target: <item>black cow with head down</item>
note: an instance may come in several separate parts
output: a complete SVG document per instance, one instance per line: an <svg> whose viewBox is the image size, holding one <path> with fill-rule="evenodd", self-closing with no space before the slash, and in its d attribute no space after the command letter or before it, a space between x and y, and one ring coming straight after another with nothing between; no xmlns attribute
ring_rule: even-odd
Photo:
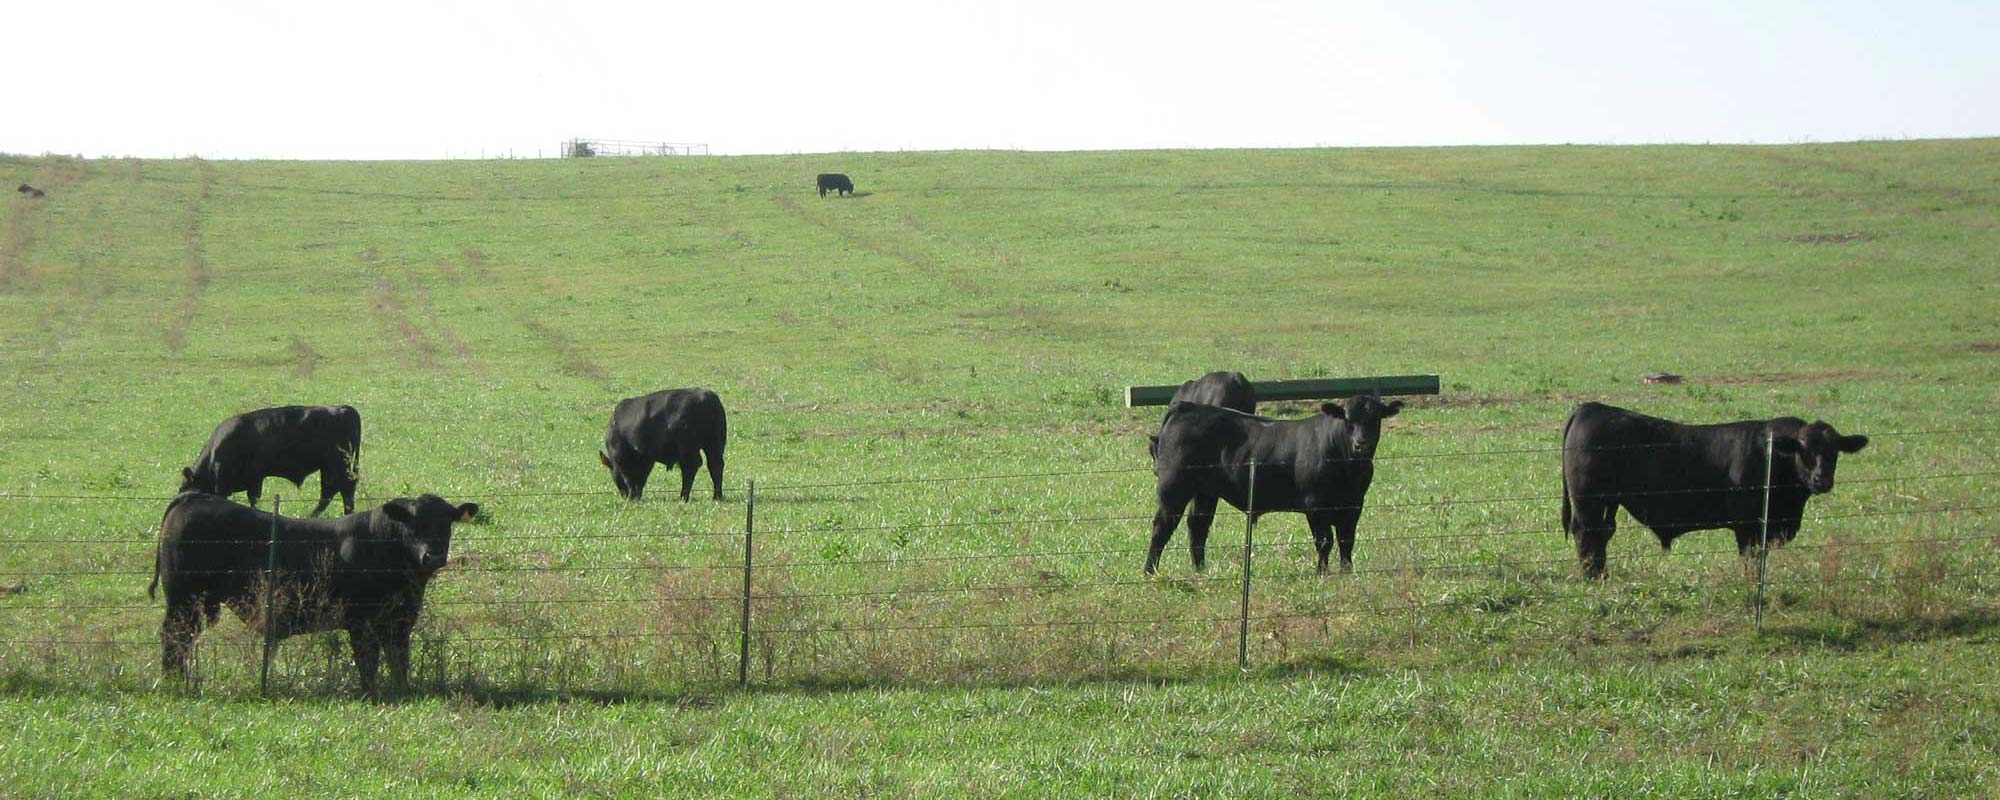
<svg viewBox="0 0 2000 800"><path fill-rule="evenodd" d="M206 493L186 492L171 500L163 518L150 597L163 586L167 611L161 628L162 668L186 678L189 653L205 624L215 624L225 604L248 625L267 624L271 642L297 634L343 629L348 632L362 690L373 696L380 657L386 654L395 685L407 686L411 631L419 615L428 581L448 562L452 523L469 520L479 511L476 504L455 505L435 495L394 499L371 511L325 520L280 517ZM264 614L264 575L274 535L276 570L269 582L270 605Z"/></svg>
<svg viewBox="0 0 2000 800"><path fill-rule="evenodd" d="M1216 371L1182 383L1169 401L1169 408L1175 403L1197 403L1231 409L1248 414L1256 413L1256 400L1254 388L1242 373L1230 371ZM1156 457L1159 438L1157 433L1149 437L1149 452Z"/></svg>
<svg viewBox="0 0 2000 800"><path fill-rule="evenodd" d="M830 192L836 192L840 195L852 195L854 188L852 181L847 175L838 173L823 173L816 176L816 184L819 195L822 199Z"/></svg>
<svg viewBox="0 0 2000 800"><path fill-rule="evenodd" d="M358 411L349 405L330 406L291 406L262 409L231 417L220 423L192 466L183 470L180 492L197 491L225 496L244 491L253 507L257 504L265 477L281 477L297 485L316 471L320 477L321 499L311 516L321 515L337 493L343 498L343 513L353 513L361 443L361 420Z"/></svg>
<svg viewBox="0 0 2000 800"><path fill-rule="evenodd" d="M18 193L29 199L42 199L46 198L46 191L26 184L21 184L17 189Z"/></svg>
<svg viewBox="0 0 2000 800"><path fill-rule="evenodd" d="M1227 408L1250 414L1256 413L1257 401L1254 387L1242 373L1231 371L1218 371L1208 373L1196 379L1184 382L1176 391L1170 402L1186 402L1199 403Z"/></svg>
<svg viewBox="0 0 2000 800"><path fill-rule="evenodd" d="M1615 513L1620 506L1655 533L1664 549L1685 532L1709 529L1732 529L1741 554L1752 554L1763 539L1767 440L1773 453L1770 465L1769 540L1782 546L1797 535L1808 498L1831 491L1839 454L1860 452L1869 442L1866 436L1842 435L1823 420L1810 423L1795 417L1699 425L1683 424L1593 402L1579 405L1566 420L1563 435L1562 470L1565 499L1561 512L1564 529L1575 541L1579 559L1588 577L1602 578L1606 564L1606 548L1616 526Z"/></svg>
<svg viewBox="0 0 2000 800"><path fill-rule="evenodd" d="M616 407L605 435L600 461L610 470L618 493L630 500L639 500L652 470L658 464L680 467L682 483L680 497L689 500L696 473L702 466L705 454L715 500L723 500L724 452L727 435L726 412L717 394L704 388L687 388L659 392L623 400Z"/></svg>
<svg viewBox="0 0 2000 800"><path fill-rule="evenodd" d="M1373 456L1381 434L1382 421L1399 413L1402 401L1383 402L1372 394L1347 399L1344 406L1326 402L1312 418L1277 420L1205 404L1173 403L1154 445L1157 507L1145 572L1151 574L1190 501L1194 510L1187 514L1191 559L1196 570L1204 567L1206 541L1218 499L1259 516L1276 510L1305 514L1317 549L1317 572L1325 574L1337 530L1342 572L1351 571L1354 536L1373 473ZM1251 497L1250 464L1256 463L1255 496Z"/></svg>

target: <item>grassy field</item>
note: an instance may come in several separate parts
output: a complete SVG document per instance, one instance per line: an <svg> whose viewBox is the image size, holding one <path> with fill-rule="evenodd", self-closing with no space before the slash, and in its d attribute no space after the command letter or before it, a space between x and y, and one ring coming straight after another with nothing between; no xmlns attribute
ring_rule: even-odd
<svg viewBox="0 0 2000 800"><path fill-rule="evenodd" d="M1999 481L2000 140L1768 147L1503 148L1030 154L1003 152L415 163L206 162L0 157L0 183L50 191L0 205L0 675L0 796L632 796L679 790L745 796L1355 795L1970 796L2000 792L1999 535L1984 505ZM355 404L365 417L361 491L374 501L423 491L483 505L429 595L413 691L379 704L358 699L338 638L291 639L266 700L257 694L254 637L232 619L206 637L198 688L157 679L159 606L144 597L160 511L216 421L268 404ZM1249 672L1236 669L1243 517L1219 516L1205 574L1192 573L1178 535L1157 579L1140 576L1153 482L1144 443L1161 411L1119 407L1123 385L1176 382L1216 368L1261 379L1437 372L1446 390L1390 420L1350 577L1314 578L1303 520L1270 515L1257 528ZM1690 535L1668 554L1626 518L1602 585L1581 581L1557 521L1559 425L1582 399L1698 422L1794 414L1871 436L1795 544L1774 554L1768 620L1757 630L1746 573L1725 531ZM594 454L618 398L691 384L720 392L732 417L727 501L678 504L662 471L641 504L619 501ZM757 481L753 691L733 690L748 481ZM854 175L857 197L818 199L812 174ZM318 490L267 482L294 514ZM1680 386L1641 385L1657 369L1688 376Z"/></svg>

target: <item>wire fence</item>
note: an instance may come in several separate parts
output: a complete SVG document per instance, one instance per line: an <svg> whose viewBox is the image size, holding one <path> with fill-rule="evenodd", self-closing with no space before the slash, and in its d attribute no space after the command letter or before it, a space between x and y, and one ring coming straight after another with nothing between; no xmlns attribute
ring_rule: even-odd
<svg viewBox="0 0 2000 800"><path fill-rule="evenodd" d="M1120 479L1098 496L1139 486L1144 467L741 485L744 500L713 513L742 513L742 523L681 530L618 529L623 517L591 524L535 519L501 530L459 525L450 564L432 582L410 648L413 687L519 686L557 691L902 680L1069 679L1290 663L1317 653L1466 645L1487 648L1612 644L1678 625L1720 636L1760 628L1766 610L1785 620L1999 618L1991 601L2000 584L2000 538L1988 499L1997 470L1956 457L1941 466L1930 444L1967 429L1874 434L1903 448L1899 463L1932 465L1898 474L1850 474L1869 462L1852 461L1835 494L1782 521L1770 512L1740 514L1742 499L1797 488L1781 480L1577 494L1528 488L1462 497L1397 492L1375 502L1344 499L1255 507L1299 466L1269 462L1240 499L1261 513L1217 512L1206 572L1163 561L1163 576L1142 575L1156 512L1018 508L1021 487ZM154 570L155 537L93 535L83 513L73 528L0 537L0 673L77 680L157 675L161 604L131 594ZM1555 511L1576 499L1691 502L1733 512L1705 518L1703 528L1739 528L1783 521L1801 533L1768 549L1699 532L1655 552L1629 544L1611 555L1612 580L1583 579L1582 556ZM281 691L340 690L353 676L336 633L306 633L271 651L260 640L280 626L269 599L234 597L227 608L243 622L212 626L193 659L198 684L247 686L269 657ZM987 499L1014 512L878 521L794 514L786 496L831 488L861 496L891 488L898 492ZM1286 512L1316 513L1362 512L1350 575L1323 577L1312 562L1333 543L1298 537L1294 521L1274 540L1266 529ZM1377 495L1403 462L1484 460L1547 480L1561 447L1394 454L1374 459ZM167 496L0 492L0 502L42 504L169 503ZM465 492L485 504L555 496L612 496L608 488ZM407 567L342 568L348 578L394 581ZM179 568L178 575L259 577L237 562L220 569ZM189 535L179 546L221 548L265 545ZM1651 537L1625 518L1618 541ZM1332 459L1320 469L1353 469L1359 460ZM1212 464L1190 469L1228 472L1248 465ZM316 546L278 540L269 563L284 549ZM1185 521L1172 537L1193 544ZM274 571L267 586L297 579Z"/></svg>

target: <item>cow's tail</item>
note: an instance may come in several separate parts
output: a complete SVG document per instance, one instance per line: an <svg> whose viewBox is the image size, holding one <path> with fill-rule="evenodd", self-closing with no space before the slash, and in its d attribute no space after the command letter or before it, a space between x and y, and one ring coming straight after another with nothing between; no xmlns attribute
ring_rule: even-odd
<svg viewBox="0 0 2000 800"><path fill-rule="evenodd" d="M343 432L349 443L348 448L346 468L348 480L352 483L358 483L360 476L362 452L362 429L360 414L350 406L342 406L351 422Z"/></svg>
<svg viewBox="0 0 2000 800"><path fill-rule="evenodd" d="M1561 499L1561 524L1566 537L1570 539L1573 535L1571 525L1573 512L1571 506L1566 473L1562 478L1562 487L1563 495Z"/></svg>

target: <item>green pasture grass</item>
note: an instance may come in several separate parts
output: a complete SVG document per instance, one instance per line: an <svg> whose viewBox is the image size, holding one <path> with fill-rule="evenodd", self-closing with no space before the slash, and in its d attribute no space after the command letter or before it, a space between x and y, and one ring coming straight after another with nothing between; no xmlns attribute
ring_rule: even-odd
<svg viewBox="0 0 2000 800"><path fill-rule="evenodd" d="M1995 483L2000 141L1973 140L1772 147L1582 147L1025 154L1002 152L404 163L209 162L0 157L0 178L51 191L0 208L0 489L0 510L0 714L14 732L0 756L18 794L250 795L271 784L318 795L415 787L426 796L633 795L670 787L740 795L1369 795L1421 791L1499 795L1967 795L1993 791L1996 538L1987 499ZM258 697L255 636L232 618L205 636L197 687L158 679L159 606L144 595L163 501L220 418L266 405L340 402L362 409L366 501L426 491L482 503L483 520L459 528L420 629L413 689L381 705L359 701L339 637L298 637L281 648L270 700ZM1145 439L1162 411L1119 407L1123 385L1175 382L1215 368L1267 379L1437 372L1445 393L1415 400L1387 426L1350 577L1315 578L1302 519L1267 515L1256 529L1248 673L1236 671L1244 518L1219 514L1205 574L1192 572L1180 532L1151 580L1139 575L1153 503ZM1765 629L1754 625L1753 584L1726 531L1692 534L1667 552L1625 518L1603 584L1582 582L1558 522L1560 423L1584 399L1696 422L1795 414L1871 436L1795 544L1773 554ZM594 455L616 399L691 384L716 389L731 413L727 500L676 503L677 475L656 471L644 503L618 501ZM749 481L758 482L752 693L734 693ZM812 174L850 173L858 196L819 199ZM293 515L318 498L268 481ZM326 754L334 741L370 743L351 760ZM1681 385L1641 385L1651 370L1686 375Z"/></svg>

